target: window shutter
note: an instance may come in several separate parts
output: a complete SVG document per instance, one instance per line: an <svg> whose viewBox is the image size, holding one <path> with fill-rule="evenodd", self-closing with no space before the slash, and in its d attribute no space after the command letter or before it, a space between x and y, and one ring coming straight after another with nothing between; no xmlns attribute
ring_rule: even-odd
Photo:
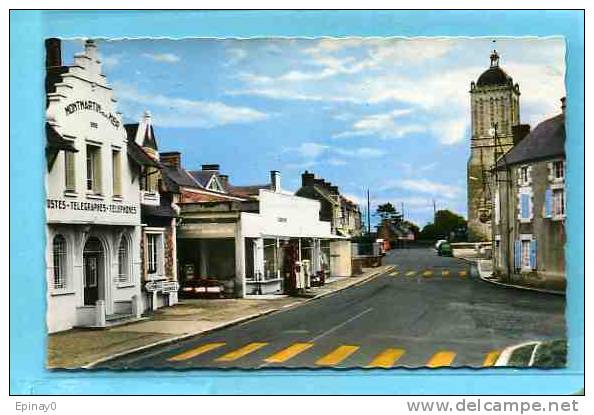
<svg viewBox="0 0 594 415"><path fill-rule="evenodd" d="M519 240L515 240L514 243L514 268L518 271L521 267L521 241Z"/></svg>
<svg viewBox="0 0 594 415"><path fill-rule="evenodd" d="M548 175L548 180L551 181L553 180L554 176L554 170L552 161L547 163Z"/></svg>
<svg viewBox="0 0 594 415"><path fill-rule="evenodd" d="M523 192L520 196L520 217L523 219L528 219L529 217L529 195Z"/></svg>
<svg viewBox="0 0 594 415"><path fill-rule="evenodd" d="M530 241L530 266L532 270L536 270L537 266L537 259L536 255L537 251L537 241L534 239Z"/></svg>
<svg viewBox="0 0 594 415"><path fill-rule="evenodd" d="M552 189L548 187L545 191L544 210L544 217L549 218L552 216Z"/></svg>

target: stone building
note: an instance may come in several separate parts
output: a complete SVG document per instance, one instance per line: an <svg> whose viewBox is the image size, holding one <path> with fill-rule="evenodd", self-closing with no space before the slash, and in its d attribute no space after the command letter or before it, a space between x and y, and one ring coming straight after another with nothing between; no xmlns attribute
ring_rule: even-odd
<svg viewBox="0 0 594 415"><path fill-rule="evenodd" d="M163 179L167 172L160 162L157 141L150 114L147 110L139 123L125 125L128 137L128 146L129 152L141 167L139 179L140 183L140 194L142 229L141 246L143 297L145 309L150 309L154 310L162 306L169 306L177 303L178 284L176 231L180 208L177 204L180 196L178 187L169 185L169 181Z"/></svg>
<svg viewBox="0 0 594 415"><path fill-rule="evenodd" d="M566 238L565 227L566 211L565 164L565 115L561 113L553 118L543 121L505 155L498 160L494 173L497 181L493 199L494 209L493 222L493 267L495 275L504 281L517 284L555 289L565 289L565 262L564 249Z"/></svg>
<svg viewBox="0 0 594 415"><path fill-rule="evenodd" d="M46 121L47 146L46 199L47 326L50 333L79 326L90 327L104 327L116 322L138 318L142 311L140 261L141 216L139 202L139 166L134 159L128 156L127 137L111 88L102 72L95 42L86 40L83 52L75 55L73 65L63 65L60 39L47 39L46 44L46 94L47 98Z"/></svg>
<svg viewBox="0 0 594 415"><path fill-rule="evenodd" d="M317 177L312 173L305 171L302 175L302 184L295 194L302 197L318 200L321 205L320 216L320 220L330 222L332 231L334 234L345 237L359 236L362 232L362 221L361 212L359 206L340 194L338 187L323 179Z"/></svg>
<svg viewBox="0 0 594 415"><path fill-rule="evenodd" d="M514 132L520 130L520 94L519 85L499 66L499 54L494 50L490 57L490 67L480 75L477 81L471 83L470 91L471 99L471 150L467 168L468 228L470 241L488 241L491 236L491 225L490 221L492 192L491 172L496 160L514 145Z"/></svg>

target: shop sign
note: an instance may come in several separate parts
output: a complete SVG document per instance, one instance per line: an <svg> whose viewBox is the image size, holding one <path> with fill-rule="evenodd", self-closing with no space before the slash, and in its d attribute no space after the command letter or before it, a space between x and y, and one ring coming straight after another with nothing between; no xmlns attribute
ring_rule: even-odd
<svg viewBox="0 0 594 415"><path fill-rule="evenodd" d="M133 205L119 204L109 204L101 202L90 202L70 201L58 199L47 199L47 208L50 209L61 210L84 211L118 214L136 214L138 210L137 206Z"/></svg>
<svg viewBox="0 0 594 415"><path fill-rule="evenodd" d="M98 113L108 120L114 127L119 128L120 124L118 117L110 112L105 112L102 108L101 104L91 100L78 100L64 106L66 117L82 110L91 111Z"/></svg>

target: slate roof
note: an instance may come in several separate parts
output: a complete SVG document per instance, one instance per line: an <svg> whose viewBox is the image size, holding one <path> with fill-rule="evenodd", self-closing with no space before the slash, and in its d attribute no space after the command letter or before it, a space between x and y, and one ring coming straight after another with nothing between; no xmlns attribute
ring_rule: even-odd
<svg viewBox="0 0 594 415"><path fill-rule="evenodd" d="M137 144L134 140L128 139L127 150L128 155L139 165L156 167L160 167L159 163L156 161L145 152L142 147Z"/></svg>
<svg viewBox="0 0 594 415"><path fill-rule="evenodd" d="M142 146L145 147L155 149L153 150L158 151L157 142L155 137L154 130L152 125L150 125L150 128L145 132L145 136L143 140ZM124 127L126 131L128 139L129 140L135 141L139 126L139 123L133 123L131 124L125 124Z"/></svg>
<svg viewBox="0 0 594 415"><path fill-rule="evenodd" d="M270 184L262 184L258 185L236 186L228 185L229 192L235 194L242 196L258 196L260 189L270 189Z"/></svg>
<svg viewBox="0 0 594 415"><path fill-rule="evenodd" d="M562 156L565 156L565 141L566 137L564 113L539 123L531 132L507 153L498 160L496 169L504 169L506 165L512 165Z"/></svg>
<svg viewBox="0 0 594 415"><path fill-rule="evenodd" d="M165 180L167 185L171 186L179 190L180 186L186 187L197 188L201 188L200 184L186 171L184 169L172 166L167 165L163 165L162 171L164 174L163 176Z"/></svg>
<svg viewBox="0 0 594 415"><path fill-rule="evenodd" d="M217 175L215 171L210 171L198 170L196 171L188 171L188 174L201 186L205 188L213 175Z"/></svg>
<svg viewBox="0 0 594 415"><path fill-rule="evenodd" d="M47 150L54 150L58 151L61 150L73 152L78 152L71 142L63 138L50 124L46 122L45 126L47 143Z"/></svg>

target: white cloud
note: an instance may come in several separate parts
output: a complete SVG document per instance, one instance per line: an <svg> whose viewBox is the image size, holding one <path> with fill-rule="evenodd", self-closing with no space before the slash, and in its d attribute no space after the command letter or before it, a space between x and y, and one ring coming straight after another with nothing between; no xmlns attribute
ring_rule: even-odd
<svg viewBox="0 0 594 415"><path fill-rule="evenodd" d="M114 67L120 65L121 61L122 54L115 54L111 55L101 55L101 61L103 68L108 69L110 69Z"/></svg>
<svg viewBox="0 0 594 415"><path fill-rule="evenodd" d="M354 149L349 149L335 148L334 151L338 154L344 156L358 158L374 158L383 156L385 153L385 151L377 148L363 147L359 147Z"/></svg>
<svg viewBox="0 0 594 415"><path fill-rule="evenodd" d="M157 53L153 54L149 53L143 53L142 56L150 59L157 62L172 63L176 63L180 61L180 57L174 54L170 53Z"/></svg>
<svg viewBox="0 0 594 415"><path fill-rule="evenodd" d="M230 106L221 102L213 101L205 101L154 94L141 93L134 88L123 84L116 84L114 87L117 97L126 108L126 112L138 119L145 109L150 109L156 124L168 127L187 127L210 128L231 124L256 122L267 119L269 115L251 108Z"/></svg>
<svg viewBox="0 0 594 415"><path fill-rule="evenodd" d="M225 50L228 57L227 60L226 65L233 65L238 63L242 61L247 58L248 54L246 50L241 48L229 48Z"/></svg>
<svg viewBox="0 0 594 415"><path fill-rule="evenodd" d="M426 131L426 127L420 125L402 122L398 122L397 119L412 113L413 109L397 109L386 113L374 114L365 116L353 123L350 130L339 133L333 135L334 138L352 137L359 136L369 136L378 137L383 139L400 138L410 133Z"/></svg>
<svg viewBox="0 0 594 415"><path fill-rule="evenodd" d="M399 189L415 193L420 193L438 195L450 199L454 198L463 193L461 188L447 184L439 183L423 178L419 179L403 179L390 181L383 186L379 187L381 191Z"/></svg>

